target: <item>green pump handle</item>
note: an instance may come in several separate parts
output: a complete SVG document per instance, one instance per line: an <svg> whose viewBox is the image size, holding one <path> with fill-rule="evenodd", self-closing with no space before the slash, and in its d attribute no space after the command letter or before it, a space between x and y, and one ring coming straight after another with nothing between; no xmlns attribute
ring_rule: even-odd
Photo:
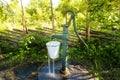
<svg viewBox="0 0 120 80"><path fill-rule="evenodd" d="M67 27L69 27L72 20L73 20L73 23L74 31L79 40L82 41L85 46L87 50L87 53L89 53L89 49L88 46L82 38L78 33L76 29L76 25L75 14L72 10L67 10L66 13L66 15L69 11L71 14L71 16L68 22L66 23Z"/></svg>

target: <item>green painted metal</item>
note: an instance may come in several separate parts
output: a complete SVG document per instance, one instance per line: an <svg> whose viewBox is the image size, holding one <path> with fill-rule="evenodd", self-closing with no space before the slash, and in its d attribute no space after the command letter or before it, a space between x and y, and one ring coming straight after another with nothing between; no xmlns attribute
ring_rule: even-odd
<svg viewBox="0 0 120 80"><path fill-rule="evenodd" d="M63 34L61 35L52 35L52 39L55 38L62 39L62 69L61 69L63 72L66 71L67 63L66 54L67 56L66 52L67 48L67 44L68 34L68 27L64 25L63 26Z"/></svg>
<svg viewBox="0 0 120 80"><path fill-rule="evenodd" d="M88 47L86 43L84 41L78 34L76 30L76 26L75 17L75 13L73 11L69 10L67 10L66 13L67 15L68 12L71 13L71 16L69 20L66 24L62 25L63 29L63 34L61 35L52 35L52 39L55 38L62 39L62 50L63 48L62 53L62 70L61 68L62 72L66 72L67 64L67 58L66 60L67 52L67 46L68 32L68 27L70 26L72 19L73 21L73 23L74 31L79 39L83 42L87 49L88 49Z"/></svg>

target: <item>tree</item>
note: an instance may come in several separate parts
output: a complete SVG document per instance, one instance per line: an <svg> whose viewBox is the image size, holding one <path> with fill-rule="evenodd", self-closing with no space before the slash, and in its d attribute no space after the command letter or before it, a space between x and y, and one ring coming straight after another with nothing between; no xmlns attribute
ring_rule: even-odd
<svg viewBox="0 0 120 80"><path fill-rule="evenodd" d="M26 24L24 13L24 8L23 7L22 0L20 0L22 12L22 19L23 29L24 33L28 34L26 33L28 33L27 29Z"/></svg>
<svg viewBox="0 0 120 80"><path fill-rule="evenodd" d="M26 15L28 25L33 27L34 26L42 27L43 24L44 26L44 24L52 22L51 20L52 20L51 14L50 1L51 0L39 0L41 1L36 0L32 1L34 0L31 0L30 3L26 8L26 13L27 17Z"/></svg>
<svg viewBox="0 0 120 80"><path fill-rule="evenodd" d="M115 5L120 3L120 1L117 1L117 4L116 1L117 0L110 1L112 0L98 0L100 1L88 0L90 1L89 4L90 19L91 25L92 23L93 28L97 28L97 26L101 26L101 28L110 28L117 25L119 21L119 16L118 18L119 11L117 10L119 10L118 6Z"/></svg>
<svg viewBox="0 0 120 80"><path fill-rule="evenodd" d="M51 7L51 11L52 19L52 27L54 33L54 18L53 7L52 0L50 0Z"/></svg>
<svg viewBox="0 0 120 80"><path fill-rule="evenodd" d="M61 0L61 2L56 10L61 12L63 15L64 18L66 16L64 15L66 10L73 10L75 12L76 16L76 21L77 27L82 28L86 27L85 26L86 20L85 21L86 7L87 7L86 2L85 0ZM67 4L66 5L66 3L67 3Z"/></svg>
<svg viewBox="0 0 120 80"><path fill-rule="evenodd" d="M90 29L89 18L88 20L89 16L89 12L88 9L89 11L88 6L88 0L86 0L87 7L86 8L86 38L89 42L90 38Z"/></svg>

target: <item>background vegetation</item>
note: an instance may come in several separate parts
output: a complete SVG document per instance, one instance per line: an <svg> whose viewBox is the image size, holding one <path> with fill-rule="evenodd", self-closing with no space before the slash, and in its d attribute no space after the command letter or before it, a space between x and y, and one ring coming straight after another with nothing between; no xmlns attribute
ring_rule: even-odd
<svg viewBox="0 0 120 80"><path fill-rule="evenodd" d="M86 53L86 49L83 46L83 44L77 44L73 47L71 47L68 50L69 59L74 60L79 63L80 62L82 62L89 66L91 71L101 79L108 80L119 80L120 70L119 71L120 61L120 42L119 38L111 37L116 39L114 40L108 40L106 41L94 38L94 39L90 37L90 29L98 31L105 32L119 36L120 32L119 33L120 25L120 1L118 0L61 0L58 6L53 8L54 16L54 21L55 29L60 29L62 24L66 23L65 22L65 11L67 10L71 10L75 11L76 15L76 21L77 29L82 29L83 27L86 31L85 35L87 35L85 39L89 39L87 43L89 47L89 54ZM24 17L26 24L27 29L44 28L42 27L52 28L52 18L50 4L50 0L30 0L30 1L27 5L23 5L24 9L24 16L22 13L22 9L19 1L17 0L11 0L11 2L7 2L6 0L0 0L0 31L11 30L15 28L23 30L22 17ZM22 39L15 45L8 43L5 41L0 41L0 54L4 55L5 59L5 62L0 63L0 66L4 66L9 63L9 66L13 65L14 63L17 64L27 61L31 63L37 62L41 62L45 59L47 58L46 49L45 43L49 41L50 41L49 37L42 37L44 36L37 33L31 33L33 34L29 34Z"/></svg>

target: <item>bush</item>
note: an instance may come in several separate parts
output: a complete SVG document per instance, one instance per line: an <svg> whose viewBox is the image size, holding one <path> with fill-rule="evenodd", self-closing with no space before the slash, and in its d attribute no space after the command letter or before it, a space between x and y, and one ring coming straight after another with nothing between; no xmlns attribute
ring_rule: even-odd
<svg viewBox="0 0 120 80"><path fill-rule="evenodd" d="M47 61L46 57L47 59L47 55L46 44L49 40L51 38L47 37L42 37L40 34L36 33L30 33L32 34L28 34L21 40L16 44L14 45L12 45L8 43L5 44L3 43L5 42L1 42L0 44L3 48L4 46L6 50L7 49L5 53L6 61L6 64L5 63L5 62L1 63L2 66L4 64L5 66L7 64L8 66L13 64L13 65L17 63L23 63L25 60L26 64L28 61L29 63L40 62L45 61L45 58ZM4 44L4 45L3 45L1 44ZM2 49L1 51L3 51Z"/></svg>
<svg viewBox="0 0 120 80"><path fill-rule="evenodd" d="M73 60L78 61L84 63L89 66L89 67L93 73L97 73L98 76L102 79L108 79L106 78L111 76L105 76L104 78L103 74L105 74L102 72L107 71L107 75L108 74L112 75L113 78L118 77L118 74L120 74L120 73L114 72L115 73L111 73L111 71L113 72L112 69L119 69L120 63L120 48L119 50L120 46L120 40L112 41L106 41L94 40L92 41L91 41L87 43L89 47L89 54L87 54L85 48L83 46L85 45L79 44L78 46L78 43L75 47L71 48L70 49L68 53L69 57ZM117 73L117 75L113 74L116 73ZM83 61L85 62L82 62Z"/></svg>
<svg viewBox="0 0 120 80"><path fill-rule="evenodd" d="M38 60L36 61L44 60L47 56L46 44L49 40L51 38L47 37L42 37L40 34L36 33L31 33L33 34L29 34L21 40L19 44L20 44L19 48L19 52L25 56L30 57L31 57L31 58L33 61Z"/></svg>

